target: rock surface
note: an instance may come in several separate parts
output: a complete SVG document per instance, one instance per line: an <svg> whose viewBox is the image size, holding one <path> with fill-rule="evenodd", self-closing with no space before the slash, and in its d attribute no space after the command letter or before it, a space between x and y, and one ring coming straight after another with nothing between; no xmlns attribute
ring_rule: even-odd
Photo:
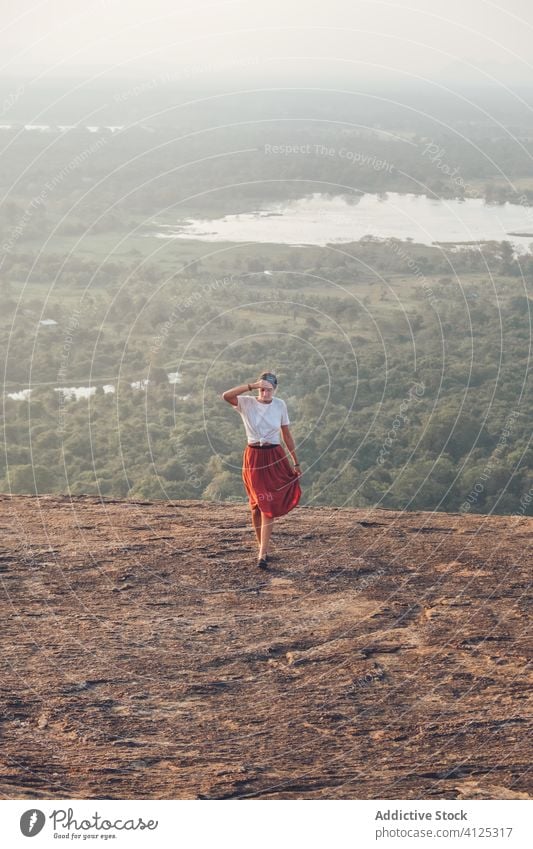
<svg viewBox="0 0 533 849"><path fill-rule="evenodd" d="M256 547L245 505L186 501L149 503L81 497L0 496L2 612L0 793L6 798L316 798L411 799L530 798L531 645L527 643L533 519L355 509L299 508L274 524L275 557L267 574L256 569Z"/></svg>

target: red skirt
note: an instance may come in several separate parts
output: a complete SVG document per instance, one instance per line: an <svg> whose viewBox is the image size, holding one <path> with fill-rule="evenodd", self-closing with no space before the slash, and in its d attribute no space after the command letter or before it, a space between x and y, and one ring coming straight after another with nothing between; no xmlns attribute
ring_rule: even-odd
<svg viewBox="0 0 533 849"><path fill-rule="evenodd" d="M242 476L251 508L258 507L268 518L282 517L298 505L301 495L301 488L299 482L299 476L290 464L284 450L281 445L276 445L259 448L248 445L245 450L243 458Z"/></svg>

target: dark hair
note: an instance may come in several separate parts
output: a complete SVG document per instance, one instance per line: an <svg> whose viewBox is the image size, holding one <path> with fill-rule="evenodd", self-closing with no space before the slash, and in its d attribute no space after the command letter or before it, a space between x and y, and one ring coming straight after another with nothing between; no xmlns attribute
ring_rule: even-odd
<svg viewBox="0 0 533 849"><path fill-rule="evenodd" d="M277 379L276 375L271 372L266 372L262 374L261 373L260 379L270 381L268 382L272 383L274 387L276 387L278 382Z"/></svg>

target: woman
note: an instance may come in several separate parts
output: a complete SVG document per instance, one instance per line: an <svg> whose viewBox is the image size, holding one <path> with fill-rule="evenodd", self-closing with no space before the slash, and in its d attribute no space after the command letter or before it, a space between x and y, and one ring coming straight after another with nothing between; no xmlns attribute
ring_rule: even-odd
<svg viewBox="0 0 533 849"><path fill-rule="evenodd" d="M277 388L277 376L270 372L264 372L256 382L240 385L224 392L222 398L236 408L243 420L248 443L244 453L242 475L252 513L252 521L259 545L258 567L266 570L270 557L268 552L274 519L287 513L298 505L301 495L299 479L301 473L292 436L289 429L289 419L285 402L274 396ZM291 467L286 454L280 443L280 433L295 464ZM255 389L259 390L257 397L242 394Z"/></svg>

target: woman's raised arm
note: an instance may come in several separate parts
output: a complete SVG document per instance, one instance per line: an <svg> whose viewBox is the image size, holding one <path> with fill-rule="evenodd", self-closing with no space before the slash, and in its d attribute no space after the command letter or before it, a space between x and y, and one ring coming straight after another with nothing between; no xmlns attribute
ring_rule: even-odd
<svg viewBox="0 0 533 849"><path fill-rule="evenodd" d="M222 395L222 399L235 406L237 406L237 402L236 400L237 396L247 391L251 391L255 389L266 388L272 388L272 384L266 380L260 379L260 380L234 387L226 391Z"/></svg>

